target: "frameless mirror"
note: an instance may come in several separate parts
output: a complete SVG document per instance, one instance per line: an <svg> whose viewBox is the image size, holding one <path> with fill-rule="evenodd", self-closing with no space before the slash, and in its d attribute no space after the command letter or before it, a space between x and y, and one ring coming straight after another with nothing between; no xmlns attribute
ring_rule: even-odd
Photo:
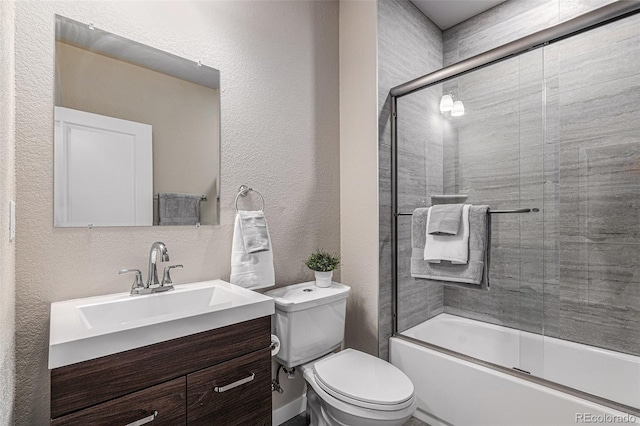
<svg viewBox="0 0 640 426"><path fill-rule="evenodd" d="M54 227L181 225L219 224L220 124L220 72L215 69L60 16L56 16L56 50L54 141Z"/></svg>

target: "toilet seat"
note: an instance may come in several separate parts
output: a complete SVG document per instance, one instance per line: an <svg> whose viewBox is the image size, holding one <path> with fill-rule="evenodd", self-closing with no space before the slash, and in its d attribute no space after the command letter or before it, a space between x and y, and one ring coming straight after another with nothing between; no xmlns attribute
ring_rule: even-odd
<svg viewBox="0 0 640 426"><path fill-rule="evenodd" d="M324 406L332 420L327 424L336 425L365 425L369 426L376 425L391 425L402 424L416 411L417 401L415 395L409 400L409 405L403 408L391 409L384 410L361 407L334 397L319 386L311 365L306 365L302 367L304 377L307 383L318 395ZM354 422L354 418L360 420Z"/></svg>
<svg viewBox="0 0 640 426"><path fill-rule="evenodd" d="M393 411L402 410L414 404L414 387L411 381L401 370L389 363L376 357L351 349L347 349L340 352L324 358L313 364L313 373L316 384L329 395L345 403L367 409L383 411Z"/></svg>

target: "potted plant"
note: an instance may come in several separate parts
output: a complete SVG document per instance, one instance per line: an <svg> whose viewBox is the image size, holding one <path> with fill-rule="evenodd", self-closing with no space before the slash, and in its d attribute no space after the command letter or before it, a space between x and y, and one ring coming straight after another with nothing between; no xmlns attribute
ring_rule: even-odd
<svg viewBox="0 0 640 426"><path fill-rule="evenodd" d="M330 287L332 280L333 270L337 269L340 264L340 256L337 254L332 254L322 250L314 251L305 262L306 266L315 272L316 286L321 287Z"/></svg>

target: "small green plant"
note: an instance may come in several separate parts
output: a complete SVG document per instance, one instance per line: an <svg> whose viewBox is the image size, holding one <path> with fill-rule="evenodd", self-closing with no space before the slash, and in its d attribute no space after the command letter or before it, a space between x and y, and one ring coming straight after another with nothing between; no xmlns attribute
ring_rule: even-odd
<svg viewBox="0 0 640 426"><path fill-rule="evenodd" d="M337 254L333 254L326 252L322 250L318 250L313 252L305 262L306 266L310 269L314 271L323 272L327 272L332 271L338 268L340 264L340 256Z"/></svg>

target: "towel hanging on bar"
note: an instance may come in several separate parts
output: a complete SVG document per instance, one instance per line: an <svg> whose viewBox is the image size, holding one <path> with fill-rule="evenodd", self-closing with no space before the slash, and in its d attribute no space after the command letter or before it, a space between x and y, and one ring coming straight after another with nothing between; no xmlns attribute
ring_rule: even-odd
<svg viewBox="0 0 640 426"><path fill-rule="evenodd" d="M275 286L275 275L273 257L273 249L264 212L264 199L260 193L246 185L242 185L235 199L236 213L231 254L231 267L230 282L248 289L257 289ZM251 191L256 192L262 200L262 205L260 211L243 211L238 209L238 199L247 195Z"/></svg>
<svg viewBox="0 0 640 426"><path fill-rule="evenodd" d="M200 208L201 196L197 195L174 193L158 193L158 224L162 226L177 225L196 225L200 223Z"/></svg>
<svg viewBox="0 0 640 426"><path fill-rule="evenodd" d="M425 279L429 282L437 284L452 285L461 287L488 290L490 282L489 277L491 258L490 254L491 238L491 217L488 213L488 206L471 206L469 214L470 233L469 238L469 260L467 264L460 265L449 262L442 262L438 264L433 264L424 259L424 249L426 241L426 224L429 208L420 208L415 210L412 219L412 250L410 272L412 277Z"/></svg>

